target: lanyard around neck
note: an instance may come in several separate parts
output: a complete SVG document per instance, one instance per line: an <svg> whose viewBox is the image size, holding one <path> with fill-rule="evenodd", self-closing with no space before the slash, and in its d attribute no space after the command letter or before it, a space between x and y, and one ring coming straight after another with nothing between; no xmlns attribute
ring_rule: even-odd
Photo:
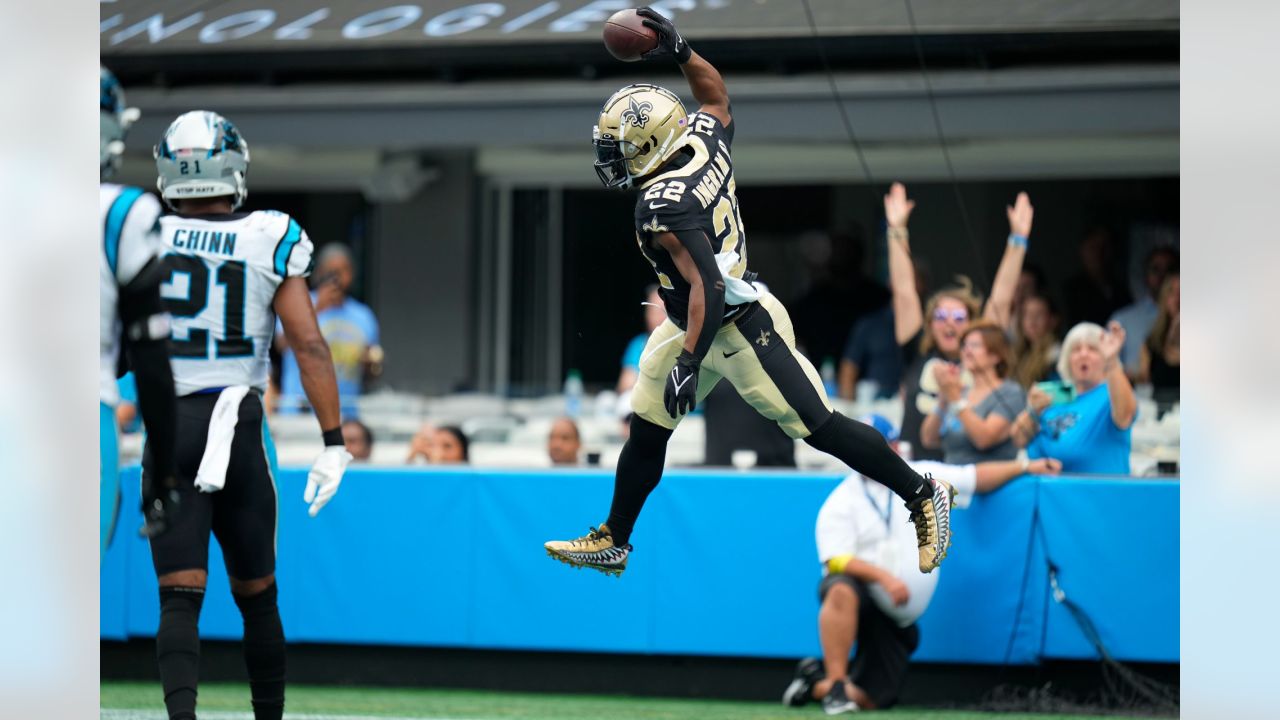
<svg viewBox="0 0 1280 720"><path fill-rule="evenodd" d="M883 521L887 532L889 530L893 508L893 503L891 498L882 508L870 492L868 486L868 479L864 476L862 479L864 494L876 513Z"/></svg>

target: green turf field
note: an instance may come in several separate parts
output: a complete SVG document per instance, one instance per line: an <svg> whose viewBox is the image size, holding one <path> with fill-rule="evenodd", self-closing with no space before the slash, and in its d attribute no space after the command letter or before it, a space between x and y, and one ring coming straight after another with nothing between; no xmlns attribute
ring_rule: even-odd
<svg viewBox="0 0 1280 720"><path fill-rule="evenodd" d="M312 686L290 685L286 719L304 720L439 720L486 719L557 720L744 720L816 718L825 717L817 705L792 710L773 703L508 693L452 690ZM101 688L102 720L164 720L160 687L149 683L103 682ZM247 685L209 684L200 686L199 716L208 720L252 720ZM877 714L900 719L976 720L982 718L1053 720L1059 718L1079 719L1087 716L988 713L901 708Z"/></svg>

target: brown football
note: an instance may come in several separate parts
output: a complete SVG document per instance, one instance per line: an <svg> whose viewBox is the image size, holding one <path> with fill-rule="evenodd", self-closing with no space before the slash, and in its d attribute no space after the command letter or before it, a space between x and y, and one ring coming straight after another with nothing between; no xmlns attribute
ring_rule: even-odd
<svg viewBox="0 0 1280 720"><path fill-rule="evenodd" d="M613 14L605 23L603 31L603 39L607 49L618 60L632 62L640 60L642 55L657 46L657 33L642 24L643 18L638 15L634 9L626 9Z"/></svg>

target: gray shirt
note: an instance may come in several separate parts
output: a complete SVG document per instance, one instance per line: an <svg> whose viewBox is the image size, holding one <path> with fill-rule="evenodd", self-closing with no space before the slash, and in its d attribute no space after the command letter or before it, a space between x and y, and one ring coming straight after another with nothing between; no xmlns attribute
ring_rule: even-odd
<svg viewBox="0 0 1280 720"><path fill-rule="evenodd" d="M940 429L942 449L944 453L944 461L949 464L969 464L993 460L1009 460L1017 457L1017 448L1010 439L984 450L980 450L971 442L960 421L953 412L949 412L942 421ZM993 413L1003 417L1012 422L1025 406L1027 398L1022 387L1012 380L1006 380L971 409L979 417L985 419Z"/></svg>

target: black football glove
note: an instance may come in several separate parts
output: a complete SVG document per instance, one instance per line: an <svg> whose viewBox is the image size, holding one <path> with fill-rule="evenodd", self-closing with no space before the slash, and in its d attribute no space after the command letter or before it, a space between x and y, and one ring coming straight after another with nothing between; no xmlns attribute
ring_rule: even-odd
<svg viewBox="0 0 1280 720"><path fill-rule="evenodd" d="M678 357L675 365L668 375L664 393L664 404L668 413L674 418L693 411L696 405L697 385L698 374L701 361L685 349Z"/></svg>
<svg viewBox="0 0 1280 720"><path fill-rule="evenodd" d="M641 7L636 10L637 14L643 18L642 24L655 31L658 37L658 44L654 49L642 55L643 59L647 60L669 56L674 57L677 63L683 64L689 61L692 50L676 29L672 22L659 13L648 7Z"/></svg>
<svg viewBox="0 0 1280 720"><path fill-rule="evenodd" d="M178 512L179 502L179 493L173 486L175 481L170 479L154 492L147 492L142 502L142 508L144 519L144 525L138 530L141 536L147 538L156 538L168 530Z"/></svg>

